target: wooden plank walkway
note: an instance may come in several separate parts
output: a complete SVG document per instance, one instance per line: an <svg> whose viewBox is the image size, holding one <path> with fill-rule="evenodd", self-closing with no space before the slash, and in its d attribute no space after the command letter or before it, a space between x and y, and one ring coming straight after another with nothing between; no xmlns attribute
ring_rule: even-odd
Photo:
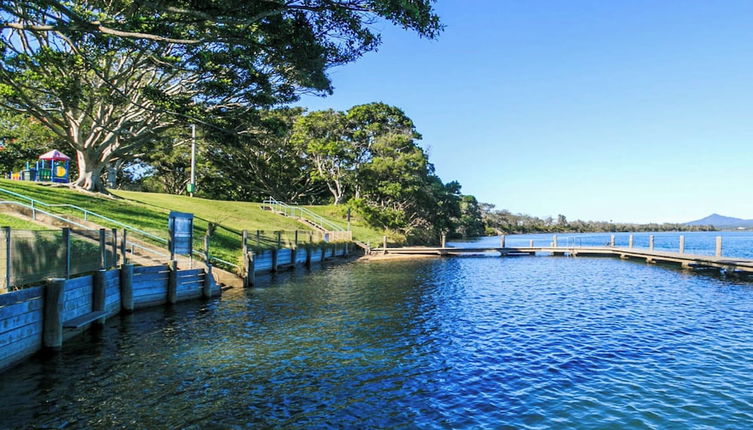
<svg viewBox="0 0 753 430"><path fill-rule="evenodd" d="M521 247L491 247L483 248L427 247L371 248L372 254L415 255L428 255L451 256L497 253L501 256L532 255L539 253L545 253L560 256L592 256L615 257L623 259L642 259L649 263L673 263L689 269L716 269L731 273L753 274L753 259L747 259L719 256L700 255L658 250L646 248L638 248L603 246L558 247L550 246L525 246Z"/></svg>

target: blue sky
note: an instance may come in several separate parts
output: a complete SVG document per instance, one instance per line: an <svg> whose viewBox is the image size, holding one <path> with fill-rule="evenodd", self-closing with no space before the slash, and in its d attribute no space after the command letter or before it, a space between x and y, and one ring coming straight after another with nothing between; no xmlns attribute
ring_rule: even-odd
<svg viewBox="0 0 753 430"><path fill-rule="evenodd" d="M414 120L437 171L445 181L459 180L465 192L498 207L542 217L563 213L569 218L639 222L682 222L700 218L713 212L753 219L753 1L586 1L438 0L437 9L447 28L437 41L422 39L414 34L380 23L384 42L378 51L332 71L335 94L324 98L305 96L299 104L311 109L345 109L357 104L379 101L399 106Z"/></svg>

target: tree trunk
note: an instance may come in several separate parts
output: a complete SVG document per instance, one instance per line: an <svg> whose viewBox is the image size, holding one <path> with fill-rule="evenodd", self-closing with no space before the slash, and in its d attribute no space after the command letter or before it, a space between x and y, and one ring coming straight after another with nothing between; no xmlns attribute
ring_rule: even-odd
<svg viewBox="0 0 753 430"><path fill-rule="evenodd" d="M73 185L87 191L107 193L107 192L105 187L101 180L102 172L106 164L105 162L100 161L96 154L91 154L77 150L78 174L79 172L79 177Z"/></svg>
<svg viewBox="0 0 753 430"><path fill-rule="evenodd" d="M117 182L117 168L116 163L112 162L111 162L107 164L107 185L111 188L116 188Z"/></svg>

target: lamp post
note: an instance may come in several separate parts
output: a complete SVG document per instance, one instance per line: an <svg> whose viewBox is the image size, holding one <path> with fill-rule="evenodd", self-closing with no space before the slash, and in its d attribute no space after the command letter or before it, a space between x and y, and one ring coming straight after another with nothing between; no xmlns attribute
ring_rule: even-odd
<svg viewBox="0 0 753 430"><path fill-rule="evenodd" d="M193 197L196 188L195 181L195 174L196 152L196 139L195 124L192 124L191 127L192 136L191 151L191 161L190 182L188 186L188 191L191 197Z"/></svg>

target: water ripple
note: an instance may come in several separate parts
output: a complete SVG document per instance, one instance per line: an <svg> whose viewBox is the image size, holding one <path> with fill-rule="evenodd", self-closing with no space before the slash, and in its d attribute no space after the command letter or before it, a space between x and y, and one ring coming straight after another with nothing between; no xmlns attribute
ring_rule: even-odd
<svg viewBox="0 0 753 430"><path fill-rule="evenodd" d="M342 265L311 273L283 273L248 291L235 290L203 306L194 301L166 310L159 308L110 321L102 333L89 333L66 343L63 353L55 357L35 360L0 376L0 428L238 428L261 427L320 428L650 428L749 428L753 423L753 333L749 324L753 313L753 287L715 278L689 275L680 271L617 260L525 257L521 258L467 258Z"/></svg>

